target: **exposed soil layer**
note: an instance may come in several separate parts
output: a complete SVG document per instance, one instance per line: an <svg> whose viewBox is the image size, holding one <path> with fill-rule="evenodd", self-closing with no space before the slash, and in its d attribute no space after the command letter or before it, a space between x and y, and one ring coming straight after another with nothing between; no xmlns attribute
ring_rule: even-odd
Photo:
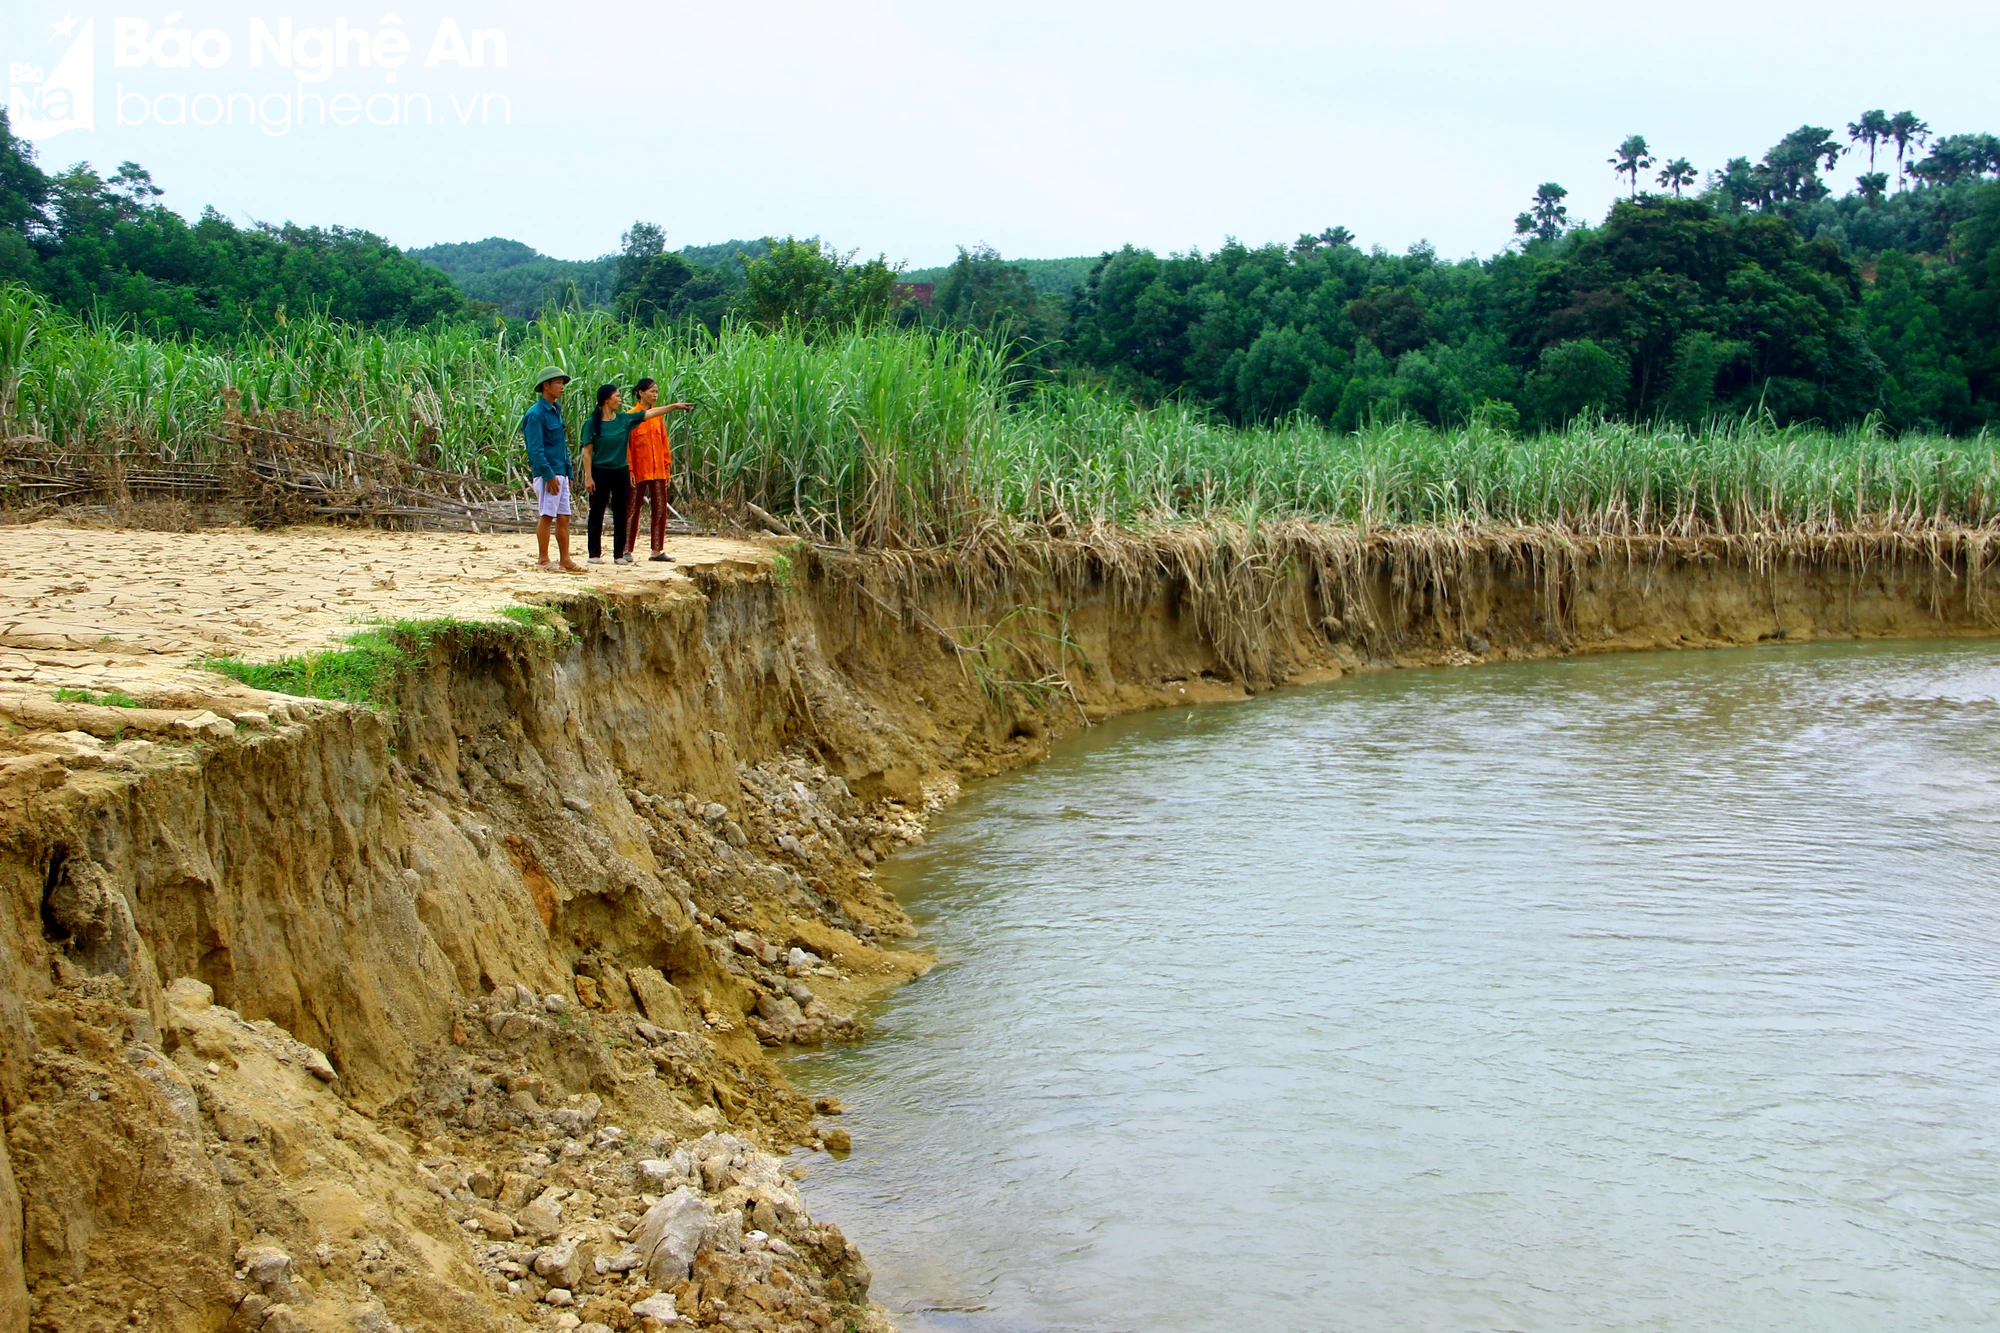
<svg viewBox="0 0 2000 1333"><path fill-rule="evenodd" d="M895 945L908 923L872 874L964 780L1040 757L1052 737L1120 710L1224 698L1357 669L1630 648L1991 632L1981 543L1892 539L1576 542L1545 533L1370 535L1293 526L1244 543L1194 532L925 554L852 555L779 542L677 541L678 563L564 578L530 569L520 540L299 529L167 535L36 526L0 530L0 875L7 901L0 952L0 1330L639 1329L677 1321L740 1329L877 1328L865 1263L831 1224L806 1217L792 1184L808 1150L845 1150L835 1106L816 1107L767 1058L773 1045L859 1039L853 1016L871 994L923 970L925 959ZM376 710L252 691L196 664L220 651L267 659L324 648L358 620L453 618L426 638L392 708ZM540 621L497 614L524 601L548 608Z"/></svg>

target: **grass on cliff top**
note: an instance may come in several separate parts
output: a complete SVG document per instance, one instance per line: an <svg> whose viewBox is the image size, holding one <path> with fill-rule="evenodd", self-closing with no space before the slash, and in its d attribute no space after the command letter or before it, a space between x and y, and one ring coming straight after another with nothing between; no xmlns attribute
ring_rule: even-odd
<svg viewBox="0 0 2000 1333"><path fill-rule="evenodd" d="M376 708L392 702L394 682L409 662L409 654L386 629L370 629L346 637L343 646L265 662L251 662L226 657L204 659L201 665L256 689L295 696L315 697Z"/></svg>
<svg viewBox="0 0 2000 1333"><path fill-rule="evenodd" d="M66 687L58 687L52 695L57 702L70 702L121 708L141 708L146 706L125 692L115 688L106 691L101 695L85 689Z"/></svg>
<svg viewBox="0 0 2000 1333"><path fill-rule="evenodd" d="M493 644L530 637L552 644L561 634L548 607L517 605L499 609L503 623L452 618L406 619L371 625L341 639L341 646L265 662L249 662L233 657L207 658L199 664L255 689L297 696L321 698L373 708L392 706L400 679L439 642L448 640L467 645Z"/></svg>

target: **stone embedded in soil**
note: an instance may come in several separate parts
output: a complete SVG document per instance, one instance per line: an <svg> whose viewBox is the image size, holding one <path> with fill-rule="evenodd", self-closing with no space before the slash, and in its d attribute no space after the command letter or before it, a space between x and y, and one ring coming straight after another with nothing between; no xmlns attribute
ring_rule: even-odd
<svg viewBox="0 0 2000 1333"><path fill-rule="evenodd" d="M516 1234L516 1228L513 1221L502 1213L486 1208L475 1207L469 1217L478 1223L480 1230L491 1239L504 1241L513 1239Z"/></svg>
<svg viewBox="0 0 2000 1333"><path fill-rule="evenodd" d="M194 1013L200 1013L212 1006L214 993L213 988L193 977L183 977L175 980L165 989L164 997L168 1005Z"/></svg>
<svg viewBox="0 0 2000 1333"><path fill-rule="evenodd" d="M531 1265L536 1274L549 1280L552 1285L574 1290L594 1255L585 1237L578 1235L565 1235L554 1244L538 1252Z"/></svg>
<svg viewBox="0 0 2000 1333"><path fill-rule="evenodd" d="M750 931L740 930L733 932L731 939L737 949L767 965L777 962L778 954L776 948L767 941Z"/></svg>
<svg viewBox="0 0 2000 1333"><path fill-rule="evenodd" d="M236 723L220 717L211 711L204 710L187 717L175 719L173 726L185 735L213 740L234 737L236 730Z"/></svg>
<svg viewBox="0 0 2000 1333"><path fill-rule="evenodd" d="M262 1246L242 1250L236 1255L240 1273L250 1281L265 1289L288 1281L293 1263L292 1257L278 1247Z"/></svg>
<svg viewBox="0 0 2000 1333"><path fill-rule="evenodd" d="M272 1304L264 1313L262 1321L258 1326L260 1333L308 1333L308 1327L289 1304Z"/></svg>
<svg viewBox="0 0 2000 1333"><path fill-rule="evenodd" d="M804 1020L805 1016L797 1001L788 996L759 994L756 1007L758 1016L775 1025L781 1025L787 1028L794 1027Z"/></svg>
<svg viewBox="0 0 2000 1333"><path fill-rule="evenodd" d="M686 1186L682 1186L649 1209L632 1239L629 1249L638 1256L649 1279L657 1286L670 1286L686 1278L703 1239L715 1222L715 1210L706 1200Z"/></svg>
<svg viewBox="0 0 2000 1333"><path fill-rule="evenodd" d="M692 1028L686 1004L680 992L655 968L642 966L629 969L625 976L636 1001L653 1026L671 1031L688 1031Z"/></svg>
<svg viewBox="0 0 2000 1333"><path fill-rule="evenodd" d="M639 1318L650 1319L669 1324L677 1322L679 1318L676 1307L676 1298L672 1293L658 1292L631 1306L631 1313Z"/></svg>
<svg viewBox="0 0 2000 1333"><path fill-rule="evenodd" d="M521 1209L515 1218L519 1229L529 1235L538 1239L553 1235L561 1228L560 1190L549 1189L534 1202Z"/></svg>
<svg viewBox="0 0 2000 1333"><path fill-rule="evenodd" d="M511 1211L517 1211L528 1203L538 1191L538 1182L533 1175L518 1171L503 1172L501 1189L497 1199L499 1207Z"/></svg>

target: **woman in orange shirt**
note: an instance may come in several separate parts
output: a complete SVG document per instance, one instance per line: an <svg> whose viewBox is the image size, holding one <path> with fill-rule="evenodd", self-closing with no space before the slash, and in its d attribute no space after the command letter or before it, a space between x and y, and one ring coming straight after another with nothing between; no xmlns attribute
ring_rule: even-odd
<svg viewBox="0 0 2000 1333"><path fill-rule="evenodd" d="M664 553L668 485L671 475L671 445L663 416L634 424L629 437L629 462L633 494L628 517L627 550L636 550L641 510L651 500L651 561L668 562L673 558ZM641 410L656 406L660 393L656 380L645 376L634 385L633 395ZM691 410L692 403L680 402L669 405L666 412Z"/></svg>

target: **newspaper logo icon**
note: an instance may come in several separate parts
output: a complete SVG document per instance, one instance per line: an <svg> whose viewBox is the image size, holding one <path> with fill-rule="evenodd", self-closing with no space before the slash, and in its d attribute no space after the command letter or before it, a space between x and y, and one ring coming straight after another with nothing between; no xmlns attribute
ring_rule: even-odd
<svg viewBox="0 0 2000 1333"><path fill-rule="evenodd" d="M13 132L28 141L41 141L71 130L94 129L94 19L86 19L67 50L46 74L31 62L10 62L9 118ZM59 34L65 35L63 24L57 24Z"/></svg>

